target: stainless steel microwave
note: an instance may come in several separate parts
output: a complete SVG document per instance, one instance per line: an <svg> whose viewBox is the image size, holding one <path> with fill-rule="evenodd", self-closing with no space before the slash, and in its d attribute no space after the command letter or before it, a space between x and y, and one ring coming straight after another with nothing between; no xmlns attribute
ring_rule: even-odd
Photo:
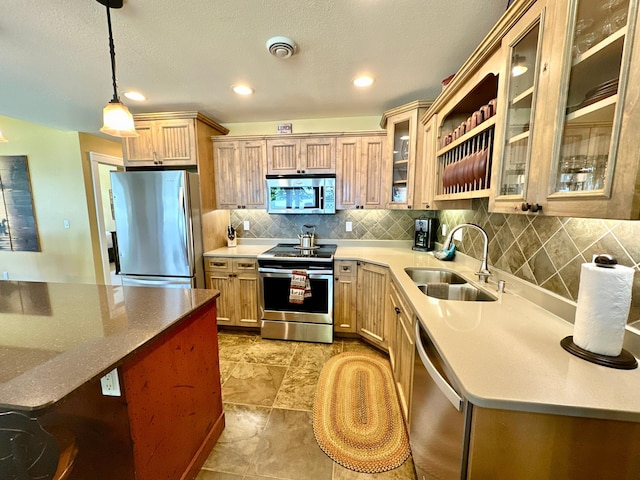
<svg viewBox="0 0 640 480"><path fill-rule="evenodd" d="M271 214L335 214L335 175L319 174L310 174L306 175L266 175L267 199L267 212Z"/></svg>

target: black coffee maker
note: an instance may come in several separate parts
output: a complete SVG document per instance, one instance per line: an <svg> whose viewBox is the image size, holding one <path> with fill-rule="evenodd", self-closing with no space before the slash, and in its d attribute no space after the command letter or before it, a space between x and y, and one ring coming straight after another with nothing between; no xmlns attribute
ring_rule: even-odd
<svg viewBox="0 0 640 480"><path fill-rule="evenodd" d="M435 245L437 238L437 231L439 223L437 218L431 218L421 217L415 220L414 235L414 244L412 248L413 250L422 251L432 251L435 249Z"/></svg>

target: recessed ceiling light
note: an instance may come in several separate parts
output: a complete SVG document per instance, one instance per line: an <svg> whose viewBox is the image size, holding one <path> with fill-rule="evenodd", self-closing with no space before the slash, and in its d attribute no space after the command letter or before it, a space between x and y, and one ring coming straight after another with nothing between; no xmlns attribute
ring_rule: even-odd
<svg viewBox="0 0 640 480"><path fill-rule="evenodd" d="M124 96L131 100L138 101L142 101L146 100L146 97L142 94L138 92L133 91L129 91L124 93Z"/></svg>
<svg viewBox="0 0 640 480"><path fill-rule="evenodd" d="M249 95L253 93L254 91L251 87L244 85L234 85L232 88L235 93L241 95Z"/></svg>
<svg viewBox="0 0 640 480"><path fill-rule="evenodd" d="M374 79L372 77L366 76L362 76L353 80L353 84L357 87L366 87L370 86L374 83Z"/></svg>

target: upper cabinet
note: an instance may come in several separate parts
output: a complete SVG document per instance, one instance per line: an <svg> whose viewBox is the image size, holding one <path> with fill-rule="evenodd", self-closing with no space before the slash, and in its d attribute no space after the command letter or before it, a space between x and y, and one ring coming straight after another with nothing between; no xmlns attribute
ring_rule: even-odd
<svg viewBox="0 0 640 480"><path fill-rule="evenodd" d="M124 162L126 167L198 166L202 146L210 148L209 137L228 133L228 130L209 118L197 112L165 112L161 113L134 114L135 129L140 136L125 138L123 146Z"/></svg>
<svg viewBox="0 0 640 480"><path fill-rule="evenodd" d="M535 201L536 185L541 168L539 164L545 160L533 150L541 147L534 142L535 134L543 128L544 107L537 102L545 97L548 85L549 51L542 51L543 39L546 50L551 44L551 34L546 27L547 10L545 1L537 1L510 30L502 40L503 70L500 76L499 107L498 117L501 121L496 135L494 156L497 160L493 175L493 189L490 201L490 210L510 213L516 211L540 212L540 205ZM542 55L546 58L541 62Z"/></svg>
<svg viewBox="0 0 640 480"><path fill-rule="evenodd" d="M322 174L327 173L334 174L336 170L335 138L331 136L313 135L289 136L283 138L267 139L267 173L275 175L280 174Z"/></svg>
<svg viewBox="0 0 640 480"><path fill-rule="evenodd" d="M266 208L265 187L266 163L266 140L243 139L213 138L215 169L215 178L218 209L240 209L247 208L262 209Z"/></svg>
<svg viewBox="0 0 640 480"><path fill-rule="evenodd" d="M553 69L549 91L557 94L548 96L549 104L544 103L548 114L544 122L549 126L541 140L541 149L549 153L550 162L545 167L545 175L539 184L537 201L548 215L635 219L640 218L640 193L637 188L640 177L638 156L640 119L638 96L640 92L640 46L635 32L638 6L637 0L606 0L599 2L576 0L570 2L556 2L556 23L554 27L554 49L562 58L561 68Z"/></svg>
<svg viewBox="0 0 640 480"><path fill-rule="evenodd" d="M387 164L384 171L384 179L386 183L386 208L390 209L405 208L413 208L413 203L416 162L421 153L422 136L418 134L419 118L432 103L427 101L417 101L398 107L384 113L380 125L387 130L389 155Z"/></svg>
<svg viewBox="0 0 640 480"><path fill-rule="evenodd" d="M388 151L386 133L382 132L356 135L345 135L337 138L336 143L336 206L337 210L370 208L375 209L385 208L386 198L386 193L385 185L382 181Z"/></svg>

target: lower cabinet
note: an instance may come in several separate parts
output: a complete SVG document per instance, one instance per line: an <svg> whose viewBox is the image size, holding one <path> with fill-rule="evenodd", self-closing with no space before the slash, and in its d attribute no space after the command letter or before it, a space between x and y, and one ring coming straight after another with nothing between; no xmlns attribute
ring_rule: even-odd
<svg viewBox="0 0 640 480"><path fill-rule="evenodd" d="M215 289L221 291L218 300L218 324L246 327L260 327L259 302L259 283L256 259L238 258L214 258L210 257L205 259L206 288Z"/></svg>
<svg viewBox="0 0 640 480"><path fill-rule="evenodd" d="M357 262L349 260L335 260L334 265L334 333L356 333L357 303Z"/></svg>
<svg viewBox="0 0 640 480"><path fill-rule="evenodd" d="M386 331L386 325L385 316L386 312L385 305L389 280L388 268L365 262L358 262L357 295L357 331L359 335L385 350L388 348L388 335Z"/></svg>
<svg viewBox="0 0 640 480"><path fill-rule="evenodd" d="M387 322L389 326L389 352L393 375L402 411L407 425L409 424L410 404L415 352L415 327L416 316L405 299L400 294L392 281L389 287L389 293L387 307Z"/></svg>

